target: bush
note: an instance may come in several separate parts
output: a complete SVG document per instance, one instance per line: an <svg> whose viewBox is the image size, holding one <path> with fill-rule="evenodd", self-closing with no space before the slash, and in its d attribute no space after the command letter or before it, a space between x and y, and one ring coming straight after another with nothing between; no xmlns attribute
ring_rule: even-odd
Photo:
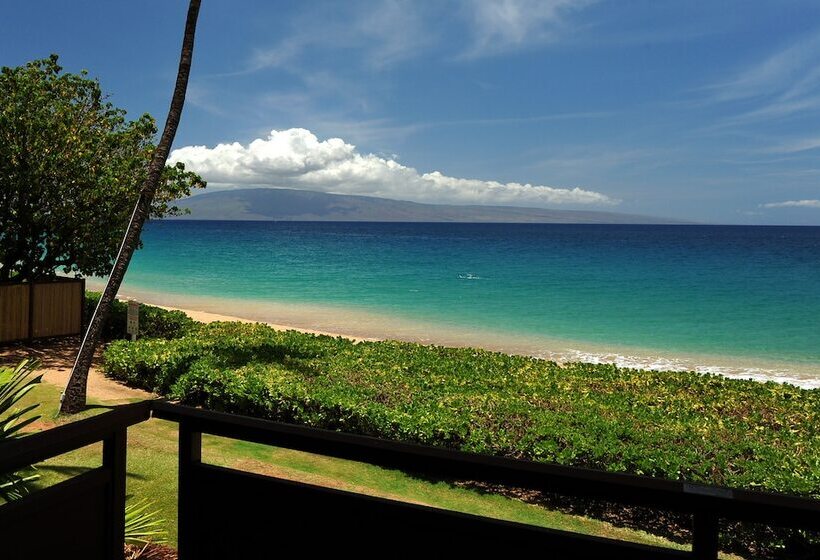
<svg viewBox="0 0 820 560"><path fill-rule="evenodd" d="M446 348L388 341L355 343L346 339L275 330L260 324L212 323L189 330L178 339L113 343L105 353L106 374L194 406L380 437L553 463L820 498L820 392L781 384L736 380L690 372L659 372L622 369L613 365L565 364L468 348ZM757 534L739 532L731 538L749 544Z"/></svg>
<svg viewBox="0 0 820 560"><path fill-rule="evenodd" d="M175 310L167 310L153 306L140 304L140 337L172 339L180 337L197 323L183 312ZM116 300L112 305L112 309L102 335L103 340L109 341L126 338L127 302ZM98 292L86 292L84 315L86 322L89 321L102 295Z"/></svg>

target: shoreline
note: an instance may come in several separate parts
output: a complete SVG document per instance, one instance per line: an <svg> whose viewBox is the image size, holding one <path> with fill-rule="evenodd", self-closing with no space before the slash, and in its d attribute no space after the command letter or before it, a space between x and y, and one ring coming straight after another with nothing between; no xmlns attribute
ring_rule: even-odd
<svg viewBox="0 0 820 560"><path fill-rule="evenodd" d="M278 331L283 331L292 330L308 334L345 338L355 342L386 340L382 338L369 338L352 336L339 333L335 333L306 328L302 328L266 321L261 321L223 314L150 303L151 302L140 302L170 311L180 311L184 313L194 320L202 323L221 322L219 321L248 323L252 324L261 323L266 325Z"/></svg>
<svg viewBox="0 0 820 560"><path fill-rule="evenodd" d="M217 298L144 290L125 285L118 295L120 299L132 298L146 304L181 311L200 322L227 321L260 322L279 330L296 330L301 332L347 338L356 341L396 340L429 345L482 348L491 351L530 356L562 363L578 362L615 364L619 367L660 371L688 371L717 374L730 378L787 383L809 389L820 389L820 364L793 364L749 358L662 352L657 350L587 344L583 342L498 332L480 328L466 329L446 325L428 324L399 317L385 316L340 306L301 304ZM88 289L101 290L104 284L98 279L87 279Z"/></svg>

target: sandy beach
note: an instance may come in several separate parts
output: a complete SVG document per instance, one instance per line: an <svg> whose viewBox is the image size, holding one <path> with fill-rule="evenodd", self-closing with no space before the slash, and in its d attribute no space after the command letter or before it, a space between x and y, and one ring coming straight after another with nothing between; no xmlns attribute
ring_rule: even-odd
<svg viewBox="0 0 820 560"><path fill-rule="evenodd" d="M294 326L227 315L197 310L160 305L155 306L168 310L174 310L183 312L194 320L203 323L208 323L222 321L233 321L245 323L262 323L280 331L293 330L305 333L319 335L323 335L346 338L357 342L368 340L374 341L383 339L376 338L360 337L350 335Z"/></svg>
<svg viewBox="0 0 820 560"><path fill-rule="evenodd" d="M718 374L733 378L783 382L811 389L820 388L820 369L816 364L802 365L727 356L660 352L656 349L603 346L562 339L496 332L480 328L466 329L453 325L425 323L343 307L218 298L147 291L124 286L118 299L132 299L167 309L179 310L200 322L227 321L260 322L279 330L296 330L305 333L344 337L356 341L395 340L444 346L475 347L512 354L527 355L563 363L573 362L612 363L620 367L666 371L694 371ZM102 283L91 280L87 284L91 290L102 290Z"/></svg>

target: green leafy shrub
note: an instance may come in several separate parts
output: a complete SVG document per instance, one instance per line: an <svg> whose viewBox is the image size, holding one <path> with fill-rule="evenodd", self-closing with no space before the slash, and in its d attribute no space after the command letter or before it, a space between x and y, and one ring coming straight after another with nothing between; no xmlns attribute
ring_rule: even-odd
<svg viewBox="0 0 820 560"><path fill-rule="evenodd" d="M140 304L140 337L173 339L181 336L197 323L180 310L168 310L153 306ZM127 302L116 300L112 305L112 309L103 332L103 339L108 341L126 338ZM84 315L89 321L102 295L98 292L87 291L85 301Z"/></svg>
<svg viewBox="0 0 820 560"><path fill-rule="evenodd" d="M762 383L687 372L655 372L579 363L562 365L543 360L467 348L447 348L389 341L355 343L347 339L277 331L260 324L212 323L191 329L177 339L113 343L105 353L106 374L195 406L399 440L568 465L820 498L820 392L772 382ZM732 538L745 542L758 537L739 531Z"/></svg>
<svg viewBox="0 0 820 560"><path fill-rule="evenodd" d="M203 346L194 338L167 339L159 338L145 338L133 343L122 340L113 341L105 351L106 374L130 385L165 395L174 383L187 372L204 351Z"/></svg>

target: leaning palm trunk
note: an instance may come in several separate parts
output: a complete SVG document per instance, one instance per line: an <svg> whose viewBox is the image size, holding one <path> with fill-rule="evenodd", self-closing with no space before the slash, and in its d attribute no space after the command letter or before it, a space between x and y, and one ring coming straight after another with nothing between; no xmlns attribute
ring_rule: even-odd
<svg viewBox="0 0 820 560"><path fill-rule="evenodd" d="M111 305L118 291L134 252L138 245L143 225L149 216L153 200L161 179L162 173L176 133L184 104L192 59L196 26L201 0L190 0L176 84L164 129L159 143L154 152L148 168L148 173L135 206L122 243L105 288L92 317L82 342L61 402L61 413L74 413L84 409L86 402L87 380L93 356L99 341L100 335L110 312Z"/></svg>

